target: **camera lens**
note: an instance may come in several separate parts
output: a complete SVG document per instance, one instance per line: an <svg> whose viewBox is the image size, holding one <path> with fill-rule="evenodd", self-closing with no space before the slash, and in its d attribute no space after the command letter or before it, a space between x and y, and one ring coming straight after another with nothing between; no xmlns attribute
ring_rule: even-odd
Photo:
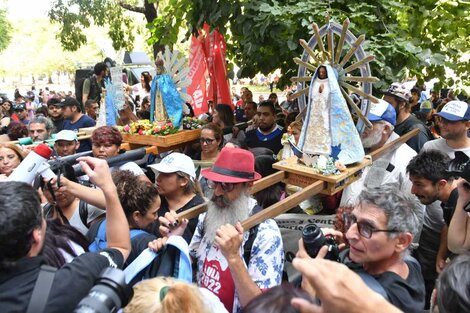
<svg viewBox="0 0 470 313"><path fill-rule="evenodd" d="M74 312L79 313L103 313L116 312L128 303L132 297L133 293L132 288L128 287L125 281L124 271L110 267L105 269L104 269L96 283L85 298L81 300Z"/></svg>
<svg viewBox="0 0 470 313"><path fill-rule="evenodd" d="M310 257L315 258L321 248L325 243L326 239L321 230L317 225L313 224L307 224L303 230L302 235L304 246L306 250Z"/></svg>

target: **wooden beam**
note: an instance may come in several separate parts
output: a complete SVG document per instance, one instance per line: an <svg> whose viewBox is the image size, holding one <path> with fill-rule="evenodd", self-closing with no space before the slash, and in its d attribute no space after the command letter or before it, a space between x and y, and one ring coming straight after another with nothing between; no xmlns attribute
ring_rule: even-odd
<svg viewBox="0 0 470 313"><path fill-rule="evenodd" d="M403 135L391 142L374 151L373 151L369 154L372 158L372 162L376 160L393 149L408 141L408 140L412 138L418 134L420 130L417 128Z"/></svg>
<svg viewBox="0 0 470 313"><path fill-rule="evenodd" d="M242 225L245 231L262 222L268 219L272 218L287 211L299 203L319 193L325 189L325 182L319 180L307 187L300 191L295 193L276 203L249 217L249 218L242 222Z"/></svg>
<svg viewBox="0 0 470 313"><path fill-rule="evenodd" d="M253 194L268 187L280 182L284 179L286 178L286 173L283 171L279 171L254 182L252 187L250 189L250 193Z"/></svg>
<svg viewBox="0 0 470 313"><path fill-rule="evenodd" d="M185 219L183 218L189 219L197 217L202 213L206 212L207 210L207 202L200 204L189 209L180 213L177 215L180 220Z"/></svg>

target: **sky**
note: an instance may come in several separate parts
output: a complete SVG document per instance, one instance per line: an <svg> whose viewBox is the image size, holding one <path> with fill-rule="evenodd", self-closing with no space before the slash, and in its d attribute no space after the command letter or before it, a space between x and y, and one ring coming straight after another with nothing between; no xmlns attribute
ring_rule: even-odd
<svg viewBox="0 0 470 313"><path fill-rule="evenodd" d="M6 0L6 7L8 11L9 20L13 22L20 19L42 18L47 18L47 12L53 0Z"/></svg>

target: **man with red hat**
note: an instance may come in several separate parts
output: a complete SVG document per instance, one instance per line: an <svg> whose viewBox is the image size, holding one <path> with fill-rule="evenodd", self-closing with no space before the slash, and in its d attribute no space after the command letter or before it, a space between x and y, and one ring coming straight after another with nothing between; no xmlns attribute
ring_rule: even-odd
<svg viewBox="0 0 470 313"><path fill-rule="evenodd" d="M249 230L245 231L240 223L261 209L249 193L249 189L253 182L261 177L254 169L254 157L251 152L237 148L223 148L215 162L213 167L200 172L207 180L208 186L212 191L207 207L207 213L200 215L198 224L190 245L190 254L197 262L197 278L199 286L208 289L218 297L229 312L240 312L241 308L265 289L281 284L284 257L283 246L280 231L274 220L270 219L263 222ZM160 217L160 225L178 225L170 216L166 215L172 220L167 220L163 223ZM173 228L170 233L174 234L177 230ZM186 227L184 222L178 228Z"/></svg>

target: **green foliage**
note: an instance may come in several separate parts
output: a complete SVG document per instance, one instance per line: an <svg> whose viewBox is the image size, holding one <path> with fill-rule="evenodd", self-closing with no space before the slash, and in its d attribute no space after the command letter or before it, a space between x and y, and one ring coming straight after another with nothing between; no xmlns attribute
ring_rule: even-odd
<svg viewBox="0 0 470 313"><path fill-rule="evenodd" d="M108 26L108 34L113 42L113 48L117 50L123 48L131 51L135 38L134 33L135 29L133 19L129 16L125 14L126 10L119 5L119 1L109 0L56 0L51 4L51 8L48 14L51 22L56 23L61 27L57 35L64 49L71 51L75 51L83 45L87 43L87 37L83 31L92 25L103 26Z"/></svg>
<svg viewBox="0 0 470 313"><path fill-rule="evenodd" d="M0 51L1 51L7 48L11 40L11 37L12 27L6 16L6 11L2 9L0 9Z"/></svg>
<svg viewBox="0 0 470 313"><path fill-rule="evenodd" d="M32 74L36 77L47 75L58 71L72 73L76 70L78 64L93 64L104 58L97 46L93 44L99 36L105 35L95 27L93 27L85 32L90 42L75 52L64 51L54 34L59 30L57 25L51 25L48 20L42 19L29 19L26 21L18 21L17 26L12 31L12 35L15 39L0 55L0 72L3 76L12 77Z"/></svg>
<svg viewBox="0 0 470 313"><path fill-rule="evenodd" d="M313 34L311 25L314 21L320 26L326 23L325 17L327 13L334 20L340 23L348 16L351 22L350 29L355 35L366 34L365 48L367 52L376 56L376 62L371 64L373 74L381 79L381 83L375 85L375 88L382 89L391 82L411 78L425 79L439 78L445 86L453 83L446 75L445 67L452 69L461 79L455 83L462 85L469 84L470 62L462 60L463 54L470 52L470 6L466 0L423 0L419 1L405 0L360 1L334 0L329 1L319 0L190 0L170 0L170 8L165 8L151 26L154 40L164 40L168 43L173 43L184 20L188 23L188 34L201 27L205 20L212 28L218 28L227 40L229 58L234 60L241 68L241 77L254 76L257 72L268 73L279 67L284 75L280 84L288 84L288 78L296 75L297 67L291 59L301 54L303 50L298 43L299 39L309 39Z"/></svg>

